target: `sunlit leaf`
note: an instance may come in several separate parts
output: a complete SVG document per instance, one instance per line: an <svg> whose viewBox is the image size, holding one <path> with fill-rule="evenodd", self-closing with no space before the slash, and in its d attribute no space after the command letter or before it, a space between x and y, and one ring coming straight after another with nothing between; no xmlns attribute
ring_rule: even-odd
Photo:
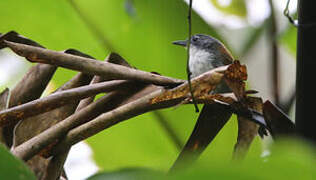
<svg viewBox="0 0 316 180"><path fill-rule="evenodd" d="M245 0L231 0L231 1L227 6L226 4L224 5L219 2L222 0L210 0L212 3L216 8L224 13L234 15L241 17L246 17L247 13L247 9L246 7Z"/></svg>
<svg viewBox="0 0 316 180"><path fill-rule="evenodd" d="M289 52L295 56L296 55L296 51L297 35L297 28L294 26L290 24L289 25L285 31L280 37L280 41L289 51Z"/></svg>
<svg viewBox="0 0 316 180"><path fill-rule="evenodd" d="M268 179L273 179L277 180L282 179L287 179L291 180L302 179L307 180L314 179L316 175L314 165L316 159L312 148L301 142L291 140L282 140L272 146L270 153L272 154L262 158L253 158L247 159L243 162L237 161L225 162L219 158L214 158L212 162L202 162L193 164L190 168L183 169L170 174L165 175L151 170L134 169L109 172L103 172L91 177L89 180L94 180L123 179L140 179L140 177L145 177L145 179L155 179L178 180L204 179L239 180L250 180L257 179L261 180Z"/></svg>
<svg viewBox="0 0 316 180"><path fill-rule="evenodd" d="M94 175L87 179L90 180L130 180L149 179L160 179L164 177L164 174L160 172L148 169L136 168L132 168L128 169L123 169L118 171L110 172L101 172Z"/></svg>

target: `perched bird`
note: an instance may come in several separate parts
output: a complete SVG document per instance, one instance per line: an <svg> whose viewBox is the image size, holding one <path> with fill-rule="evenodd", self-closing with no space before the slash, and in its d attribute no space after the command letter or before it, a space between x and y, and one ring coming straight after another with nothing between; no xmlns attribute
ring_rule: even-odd
<svg viewBox="0 0 316 180"><path fill-rule="evenodd" d="M210 36L201 34L196 34L191 37L190 52L189 69L191 73L191 78L193 78L203 73L215 68L226 65L231 64L233 60L233 58L231 54L225 46L218 40ZM182 46L187 47L188 40L183 40L179 41L174 41L173 44Z"/></svg>
<svg viewBox="0 0 316 180"><path fill-rule="evenodd" d="M199 157L199 156L207 146L215 137L221 129L226 123L232 114L231 112L226 109L229 107L219 104L211 104L207 105L204 105L198 119L192 132L187 142L178 157L176 161L170 170L171 171L180 167L183 166L183 161L189 164L191 163L187 161L192 161ZM218 40L210 36L201 34L196 34L191 37L189 67L190 74L190 78L193 78L208 71L218 67L228 65L232 63L234 59L231 54L225 46ZM231 92L230 88L226 84L225 82L221 82L217 87L212 93L218 93ZM182 46L187 47L188 40L174 41L173 44Z"/></svg>

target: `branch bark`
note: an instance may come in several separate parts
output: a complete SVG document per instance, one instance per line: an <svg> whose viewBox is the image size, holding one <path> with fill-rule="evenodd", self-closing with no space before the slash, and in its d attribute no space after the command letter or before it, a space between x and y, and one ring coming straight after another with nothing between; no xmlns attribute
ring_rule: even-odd
<svg viewBox="0 0 316 180"><path fill-rule="evenodd" d="M145 97L145 94L138 95L137 100L134 100L113 110L99 116L93 120L78 127L77 126L85 122L86 116L90 115L98 107L103 107L104 103L109 102L106 97L102 98L95 102L56 125L45 131L41 134L24 143L12 150L12 153L25 160L30 158L46 146L68 131L72 129L58 147L58 153L62 152L65 147L69 147L74 144L95 134L117 123L140 114L156 109L174 106L186 99L189 92L189 88L187 82L171 90L166 90L160 87L148 90L146 94L151 93ZM216 72L224 68L218 68L204 74L192 80L193 87L196 88L196 93L208 92L214 88L222 80L223 74ZM201 98L201 102L207 101L207 98L214 103L214 97L202 96L196 96ZM228 97L229 103L233 103L235 101ZM153 92L154 89L159 89L157 90ZM218 98L220 98L217 94Z"/></svg>
<svg viewBox="0 0 316 180"><path fill-rule="evenodd" d="M7 126L25 118L40 114L41 113L46 112L66 104L70 101L75 101L81 99L103 92L108 92L117 89L118 87L123 88L126 84L126 80L113 80L115 81L104 82L91 85L82 86L80 87L62 91L53 94L46 97L29 102L0 112L0 126Z"/></svg>
<svg viewBox="0 0 316 180"><path fill-rule="evenodd" d="M76 56L55 51L39 48L22 44L7 41L3 39L3 43L17 54L26 58L32 62L36 62L54 65L70 69L80 71L87 74L104 76L115 79L131 80L135 80L143 82L151 83L157 85L169 86L173 86L178 85L185 81L172 78L162 76L151 73L130 68L110 63L106 63L98 61L92 61L88 58Z"/></svg>
<svg viewBox="0 0 316 180"><path fill-rule="evenodd" d="M64 151L53 156L50 161L49 161L47 170L45 174L44 179L51 180L49 179L56 180L62 174L63 166L70 150L70 147L66 147ZM111 54L107 57L105 61L116 64L123 65L123 66L130 67L130 65L119 55L115 53L109 53ZM77 107L76 112L78 112L88 106L92 103L95 97L96 96L91 96L87 98L80 101L79 105ZM91 84L93 84L109 80L108 78L99 76L94 76L94 77L90 83ZM112 101L111 105L104 108L104 111L106 111L109 109L113 108L123 100L119 100L113 101ZM86 121L88 121L96 117L103 112L103 111L98 111L93 113ZM128 98L128 96L125 97Z"/></svg>

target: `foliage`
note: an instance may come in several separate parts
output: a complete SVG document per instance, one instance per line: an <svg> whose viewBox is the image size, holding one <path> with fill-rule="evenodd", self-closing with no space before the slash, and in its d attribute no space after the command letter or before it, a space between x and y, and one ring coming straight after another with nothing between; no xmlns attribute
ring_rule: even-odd
<svg viewBox="0 0 316 180"><path fill-rule="evenodd" d="M299 179L313 179L316 175L314 165L316 161L314 153L311 147L301 142L287 139L284 139L273 145L271 154L263 158L249 158L243 162L235 161L237 162L223 162L221 158L213 157L212 161L205 163L198 163L188 169L183 170L167 176L163 173L157 174L159 172L140 169L125 169L114 172L103 172L98 174L93 177L89 178L89 180L109 180L119 177L123 179L136 179L140 177L147 177L144 179L160 179L165 175L164 179L176 180L177 179L203 179L216 178L225 180L234 179L238 180L267 179L288 179L292 180Z"/></svg>
<svg viewBox="0 0 316 180"><path fill-rule="evenodd" d="M246 18L247 14L246 4L244 0L231 0L231 2L227 5L221 5L219 2L219 0L210 0L217 9L227 14L239 16L244 18L245 16Z"/></svg>
<svg viewBox="0 0 316 180"><path fill-rule="evenodd" d="M186 54L184 50L171 44L175 40L184 39L187 34L187 5L181 0L136 0L132 1L122 0L103 1L97 0L75 0L82 11L103 34L115 50L125 58L134 66L142 70L158 72L176 78L185 78ZM218 177L222 179L281 179L285 176L290 179L310 179L314 171L311 166L315 161L308 148L296 142L287 143L276 145L273 155L264 161L259 157L261 152L261 143L259 138L255 139L245 162L241 164L234 163L230 165L231 155L237 134L235 117L233 117L199 159L198 164L188 171L175 174L170 179L184 179ZM156 176L157 170L165 172L172 164L176 158L179 151L165 133L152 114L146 114L120 124L87 140L94 152L94 158L102 170L107 170L107 174L94 177L90 179L110 179L117 176L136 177L143 176L144 169L111 172L115 170L130 167L143 167L153 169ZM74 48L103 60L109 52L94 35L66 0L48 0L44 1L30 0L26 3L22 0L1 0L0 4L1 8L0 15L1 21L0 32L4 33L10 30L14 30L38 42L51 49L62 50L68 48ZM175 109L169 109L161 111L184 143L188 137L198 116L192 106L182 106ZM14 180L16 175L21 174L31 180L35 177L18 161L9 155L6 150L0 148L2 163L0 169L9 168L12 161L12 171L19 173L9 173ZM247 13L245 1L241 0L232 0L228 6L224 7L219 4L217 0L211 0L215 7L225 13L245 17ZM193 13L193 33L202 33L209 34L223 40L215 28L210 26L195 13ZM294 53L296 48L295 28L291 27L281 36L281 42ZM53 80L57 88L76 73L60 68ZM246 44L242 52L245 53L255 44L255 40L262 34L263 25L253 30L253 35ZM146 177L151 176L152 172L145 170ZM8 177L1 178L4 173L0 173L0 179L8 179Z"/></svg>
<svg viewBox="0 0 316 180"><path fill-rule="evenodd" d="M23 162L15 157L1 144L0 145L0 158L1 156L0 167L1 172L0 175L0 179L6 179L25 180L35 180L36 178L34 175Z"/></svg>

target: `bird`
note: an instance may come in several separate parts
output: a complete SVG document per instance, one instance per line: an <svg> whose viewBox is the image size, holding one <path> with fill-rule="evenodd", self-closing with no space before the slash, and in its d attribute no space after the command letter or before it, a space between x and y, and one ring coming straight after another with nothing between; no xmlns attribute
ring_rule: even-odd
<svg viewBox="0 0 316 180"><path fill-rule="evenodd" d="M188 161L194 161L199 156L227 122L231 115L231 114L227 109L228 107L221 104L207 104L203 106L203 107L198 119L192 132L189 138L169 172L173 171L182 167L184 163L189 164ZM189 67L190 78L196 77L202 74L215 68L227 65L233 63L234 59L229 50L225 46L222 42L215 38L207 35L201 34L196 34L191 37L190 42L190 56L188 65ZM221 93L232 92L231 90L223 80L219 85L217 85L216 89L209 93ZM182 46L187 48L188 39L186 40L174 41L173 44Z"/></svg>
<svg viewBox="0 0 316 180"><path fill-rule="evenodd" d="M217 39L208 35L200 34L196 34L191 37L190 44L190 53L189 64L190 77L191 79L200 75L208 71L218 67L228 65L232 63L234 59L230 51L226 48L224 44ZM213 93L218 92L223 93L227 92L231 92L227 85L223 82L213 91ZM173 44L182 46L187 47L188 40L181 40L177 41L174 41Z"/></svg>

